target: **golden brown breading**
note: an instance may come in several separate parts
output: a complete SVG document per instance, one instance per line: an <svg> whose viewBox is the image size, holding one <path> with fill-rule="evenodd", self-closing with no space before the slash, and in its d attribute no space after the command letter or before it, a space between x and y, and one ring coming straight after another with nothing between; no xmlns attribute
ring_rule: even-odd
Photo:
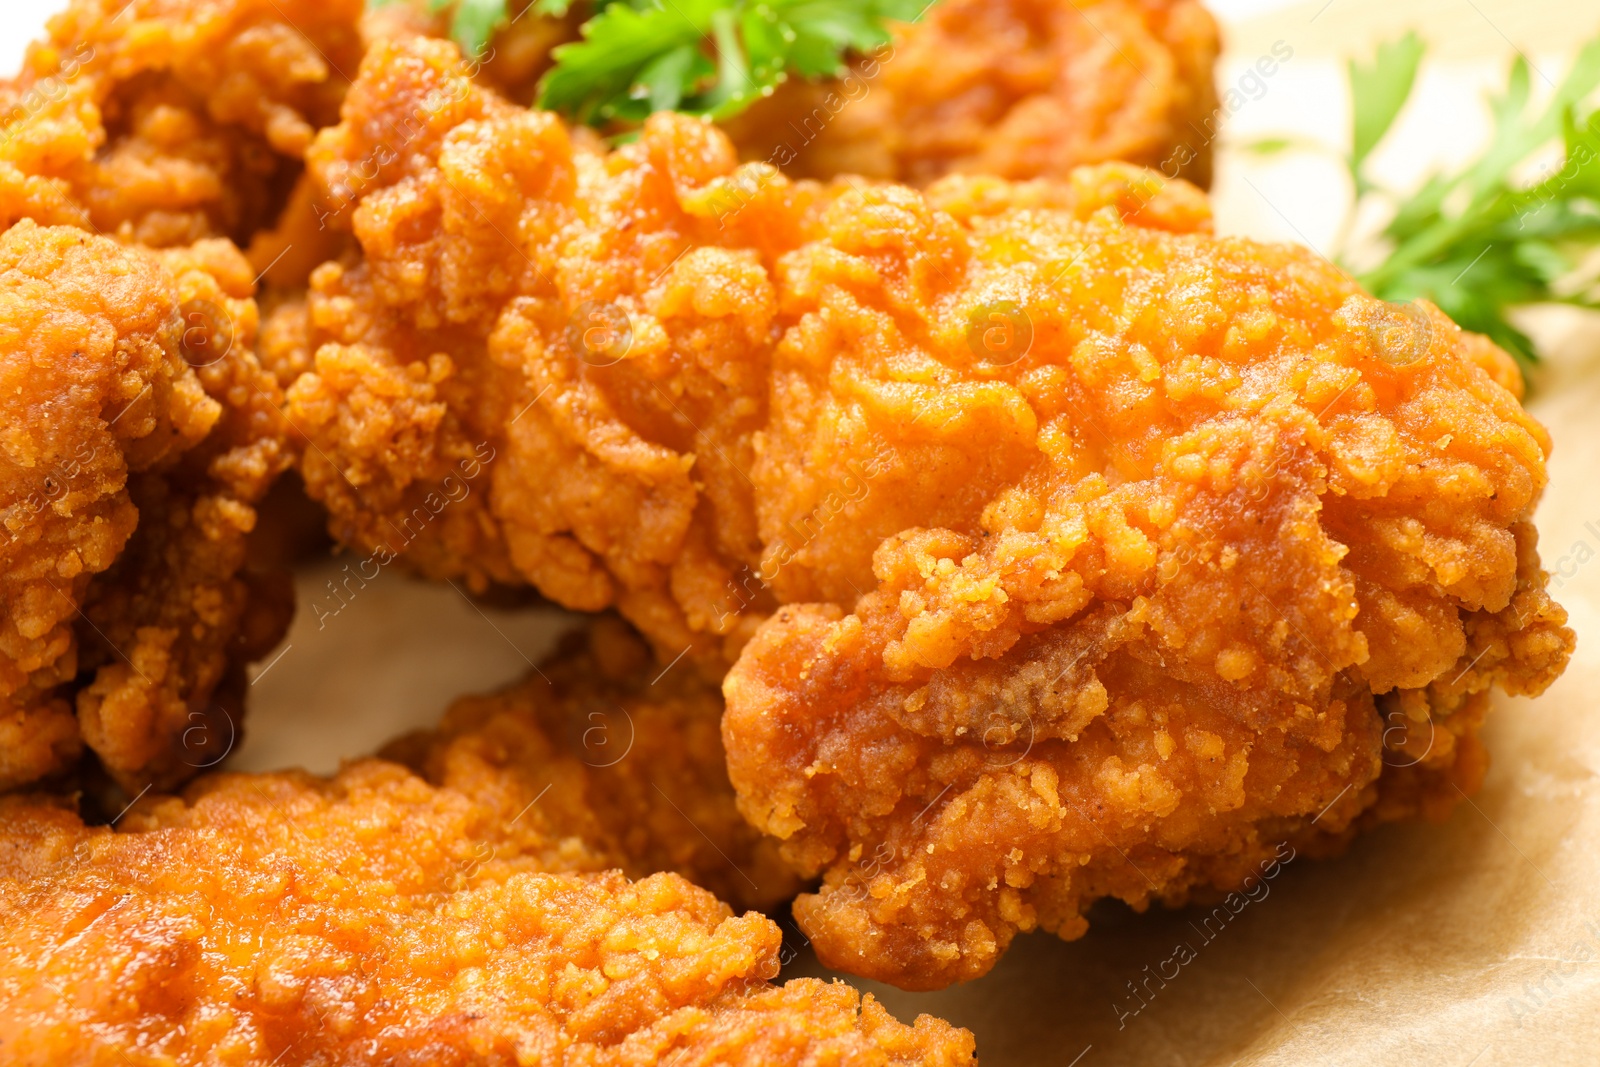
<svg viewBox="0 0 1600 1067"><path fill-rule="evenodd" d="M0 789L58 771L75 753L80 733L116 780L131 791L170 785L219 759L236 739L246 664L280 639L289 611L287 580L246 566L245 538L255 523L254 505L291 461L281 390L255 359L254 269L221 236L244 243L282 211L316 127L332 120L360 53L358 0L75 0L29 51L22 73L0 87L0 222L60 223L169 251L112 254L103 240L62 259L79 236L19 226L7 237L20 257L33 240L53 249L21 270L64 290L34 308L18 308L16 328L31 332L32 361L65 357L92 328L98 348L73 379L25 381L16 399L38 410L67 403L67 415L15 447L10 458L22 471L2 499L12 527L29 525L40 499L78 551L64 558L38 548L7 578L32 591L6 599L6 627L19 635L4 651L14 677L6 680L8 747L0 762ZM166 356L160 380L148 376L157 366L126 362L142 349ZM60 594L43 590L35 570L51 566ZM13 367L22 375L30 354L18 350Z"/></svg>
<svg viewBox="0 0 1600 1067"><path fill-rule="evenodd" d="M1074 935L1094 897L1181 900L1196 885L1233 886L1284 839L1324 848L1362 819L1439 812L1482 776L1478 731L1490 687L1537 693L1563 668L1572 638L1544 590L1528 518L1544 482L1545 433L1519 407L1507 358L1429 309L1384 306L1310 252L1212 236L1206 200L1190 186L1115 164L1032 184L958 176L929 189L793 183L761 164L737 169L729 141L704 123L658 115L636 143L608 155L474 85L450 45L417 40L373 47L337 126L311 150L312 177L361 250L318 269L289 347L313 367L288 389L295 419L310 435L305 478L344 540L474 584L527 582L573 609L619 608L669 658L694 648L713 673L775 611L729 681L725 741L744 812L826 885L797 912L827 962L909 985L936 986L984 972L1017 930L1039 925Z"/></svg>
<svg viewBox="0 0 1600 1067"><path fill-rule="evenodd" d="M857 60L849 76L819 84L795 80L727 124L744 158L774 163L795 176L827 179L843 173L924 185L950 173L988 174L1013 179L1064 177L1075 166L1121 160L1160 169L1168 176L1209 183L1217 97L1211 73L1220 47L1215 20L1196 0L936 0L917 23L899 26L892 47Z"/></svg>
<svg viewBox="0 0 1600 1067"><path fill-rule="evenodd" d="M972 1035L926 1015L907 1027L846 985L802 979L775 987L781 932L754 912L741 917L674 874L630 883L576 837L541 837L530 818L509 833L503 808L420 780L395 764L370 759L348 766L331 781L300 775L221 775L196 783L185 797L141 801L116 831L86 828L73 814L45 800L0 798L0 1044L8 1064L228 1064L251 1067L282 1063L572 1064L955 1065L972 1062Z"/></svg>
<svg viewBox="0 0 1600 1067"><path fill-rule="evenodd" d="M593 611L616 606L669 658L694 645L701 660L719 673L776 599L756 581L764 547L751 475L768 412L771 355L787 330L808 328L785 309L788 261L818 232L827 205L853 188L789 182L768 166L739 167L725 137L682 116L658 116L636 144L607 155L551 117L512 107L476 83L452 46L432 39L375 44L345 104L343 123L321 135L308 157L326 224L352 233L360 249L315 270L308 298L284 302L267 326L266 362L288 386L291 420L310 440L303 467L309 493L329 508L334 536L365 551L390 551L424 573L473 585L532 583L568 608ZM1005 194L1083 210L1132 199L1124 169L1063 184L1005 188ZM1199 211L1192 192L1125 206L1151 226L1165 213ZM872 545L864 549L853 572L869 576ZM976 179L962 187L980 199L993 182Z"/></svg>
<svg viewBox="0 0 1600 1067"><path fill-rule="evenodd" d="M571 638L521 683L500 693L457 701L436 730L408 736L387 747L382 755L407 765L431 783L470 796L520 852L539 853L541 839L581 840L603 867L615 867L636 878L662 871L675 872L738 907L771 909L791 900L802 886L779 857L777 843L752 828L739 814L727 775L720 733L721 691L689 668L655 661L642 641L617 619L602 617Z"/></svg>
<svg viewBox="0 0 1600 1067"><path fill-rule="evenodd" d="M0 494L5 506L0 564L6 610L0 648L0 693L7 699L0 736L0 788L13 787L58 770L78 752L79 736L69 695L60 690L77 675L76 616L92 579L112 565L135 529L138 514L125 488L129 471L146 471L204 438L220 414L183 358L170 326L179 301L174 282L151 256L135 253L69 228L42 228L22 222L0 237L0 319L8 339L0 348L0 417L7 429Z"/></svg>
<svg viewBox="0 0 1600 1067"><path fill-rule="evenodd" d="M782 608L749 644L726 684L725 739L742 810L825 886L796 904L796 918L829 964L913 988L932 988L984 974L1019 929L1082 934L1084 908L1098 896L1182 903L1196 887L1234 888L1285 840L1324 851L1372 819L1440 814L1480 784L1487 758L1476 735L1492 689L1538 694L1562 671L1573 644L1563 611L1546 596L1530 517L1545 483L1548 436L1491 373L1507 367L1433 308L1395 309L1368 298L1339 270L1306 250L1129 226L1109 212L1082 219L981 201L956 184L922 200L895 191L839 202L828 236L787 261L802 327L773 356L775 411L754 475L768 546L820 513L831 519L765 562ZM831 508L823 496L855 481L864 494Z"/></svg>
<svg viewBox="0 0 1600 1067"><path fill-rule="evenodd" d="M243 244L280 212L315 130L333 121L346 84L360 60L360 0L76 0L50 22L49 37L31 46L21 74L0 86L0 225L22 218L84 226L132 242L162 247L186 245L208 236L225 236Z"/></svg>
<svg viewBox="0 0 1600 1067"><path fill-rule="evenodd" d="M317 268L306 306L288 304L268 365L313 365L289 387L290 417L311 441L302 470L310 494L329 507L335 536L366 551L391 551L428 575L463 579L473 586L532 583L567 607L592 611L618 605L669 659L716 627L737 565L758 559L753 506L744 476L753 461L749 435L764 418L765 354L776 309L767 272L780 253L798 243L800 192L781 181L744 210L698 185L733 172L731 146L711 128L681 117L658 119L640 144L610 157L576 146L556 117L513 107L473 82L453 46L432 39L375 44L345 106L345 122L320 137L310 156L330 223L352 231L364 252ZM626 308L622 362L579 351L605 329L579 315L605 315Z"/></svg>
<svg viewBox="0 0 1600 1067"><path fill-rule="evenodd" d="M203 442L160 470L139 474L129 481L128 493L138 513L138 527L117 562L88 590L80 632L80 668L97 672L76 698L85 741L124 788L168 787L221 760L239 737L246 665L268 654L281 640L292 615L293 599L287 573L247 567L246 540L256 525L256 506L294 459L281 391L253 354L257 325L250 266L231 244L218 240L159 254L183 298L174 317L179 344L206 393L218 404L219 418Z"/></svg>
<svg viewBox="0 0 1600 1067"><path fill-rule="evenodd" d="M0 320L11 339L2 352L9 433L0 498L4 508L4 643L0 657L6 740L0 754L0 790L61 770L77 752L79 735L129 791L177 781L218 758L231 740L242 664L277 642L287 621L286 595L269 581L241 572L254 503L290 461L279 409L281 394L250 353L256 327L249 266L232 246L218 240L159 254L131 249L68 227L42 228L24 220L0 237Z"/></svg>

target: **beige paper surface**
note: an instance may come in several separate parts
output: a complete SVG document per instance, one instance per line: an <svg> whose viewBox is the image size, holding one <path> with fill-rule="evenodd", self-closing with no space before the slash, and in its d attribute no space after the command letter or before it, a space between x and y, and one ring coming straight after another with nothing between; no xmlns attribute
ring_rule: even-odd
<svg viewBox="0 0 1600 1067"><path fill-rule="evenodd" d="M1551 488L1539 518L1546 564L1567 570L1558 594L1579 634L1578 654L1565 677L1540 701L1501 700L1486 730L1494 762L1484 791L1441 826L1396 825L1369 836L1338 862L1294 860L1226 927L1201 929L1199 912L1133 914L1118 905L1097 909L1089 936L1070 945L1041 934L1022 938L991 976L969 986L920 996L869 985L902 1019L930 1011L975 1030L983 1063L1208 1067L1222 1064L1439 1065L1450 1067L1600 1063L1600 368L1600 327L1551 314L1537 323L1553 354L1533 406L1556 437ZM326 586L336 565L302 576L302 612L285 652L255 683L250 731L232 766L251 770L301 764L323 772L406 729L431 723L452 696L491 688L521 675L568 623L557 611L480 611L457 592L386 573L321 622L310 604L337 607ZM1568 5L1426 0L1412 5L1340 0L1319 16L1320 1L1237 28L1223 83L1238 77L1260 42L1291 41L1297 56L1235 118L1234 133L1300 128L1334 137L1345 119L1334 55L1413 24L1450 41L1451 68L1429 72L1393 163L1402 170L1468 152L1482 133L1481 112L1461 105L1463 87L1497 83L1511 49L1494 28L1501 21L1537 57L1567 53L1596 26L1574 26ZM1338 228L1339 178L1314 160L1254 166L1227 152L1217 189L1224 230L1321 244ZM793 973L822 973L804 956Z"/></svg>

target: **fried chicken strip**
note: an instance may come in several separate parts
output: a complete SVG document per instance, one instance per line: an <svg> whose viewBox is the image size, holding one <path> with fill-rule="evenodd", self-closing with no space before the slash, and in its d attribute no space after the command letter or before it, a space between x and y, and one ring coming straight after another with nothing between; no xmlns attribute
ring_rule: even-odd
<svg viewBox="0 0 1600 1067"><path fill-rule="evenodd" d="M739 820L722 769L716 692L682 670L663 695L634 680L647 665L639 642L613 623L598 624L585 651L554 659L519 688L458 704L437 734L407 739L395 748L426 769L426 782L394 762L360 760L327 781L302 774L209 776L176 797L140 800L113 831L89 828L58 802L17 796L0 800L0 1043L10 1064L504 1063L954 1065L972 1062L972 1035L926 1015L907 1027L844 984L801 979L777 987L781 931L756 913L740 916L676 874L645 874L657 865L706 874L750 896L713 850L735 857L768 892L785 892L773 848ZM579 738L620 703L632 731L632 748L610 766L575 755L605 747ZM653 799L634 788L645 781L662 789Z"/></svg>

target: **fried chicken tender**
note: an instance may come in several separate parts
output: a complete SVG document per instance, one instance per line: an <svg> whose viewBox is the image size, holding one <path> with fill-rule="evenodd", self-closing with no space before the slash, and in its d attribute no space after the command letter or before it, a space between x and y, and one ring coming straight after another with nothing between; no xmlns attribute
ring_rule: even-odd
<svg viewBox="0 0 1600 1067"><path fill-rule="evenodd" d="M29 217L42 224L71 224L157 248L179 246L219 235L243 244L278 217L316 129L333 122L348 79L360 62L359 0L75 0L50 22L48 37L30 46L21 74L0 86L0 225Z"/></svg>
<svg viewBox="0 0 1600 1067"><path fill-rule="evenodd" d="M287 623L287 592L242 570L254 503L290 461L279 411L281 394L250 353L256 327L250 269L234 247L218 240L160 254L128 247L80 230L22 221L0 236L0 325L10 338L0 351L7 438L0 469L0 587L6 609L0 634L0 788L14 788L63 769L86 741L115 779L131 791L174 782L217 759L230 743L243 662L275 645Z"/></svg>
<svg viewBox="0 0 1600 1067"><path fill-rule="evenodd" d="M541 842L578 840L598 860L583 869L618 868L634 879L662 871L675 872L736 906L770 910L792 899L802 885L778 855L777 842L753 829L739 814L727 773L719 726L723 709L720 690L689 668L657 662L637 635L617 619L603 616L567 641L523 682L498 694L458 700L436 730L411 735L388 746L382 755L408 766L431 783L470 796L520 853L540 855L547 866L568 862Z"/></svg>
<svg viewBox="0 0 1600 1067"><path fill-rule="evenodd" d="M473 83L451 45L416 39L373 46L336 126L311 149L311 173L360 249L318 269L270 364L309 367L288 389L293 418L310 436L304 477L343 540L472 585L526 582L575 610L620 609L667 659L693 651L710 674L734 657L723 736L742 811L824 888L796 908L825 962L911 987L935 987L984 973L1021 928L1081 934L1087 903L1112 894L1139 906L1235 885L1283 842L1328 851L1371 820L1440 814L1481 779L1486 758L1476 735L1493 688L1536 694L1563 669L1573 638L1544 590L1530 518L1543 484L1548 437L1521 409L1510 359L1426 306L1391 308L1307 251L1212 236L1208 204L1192 186L1120 164L1079 170L1057 182L948 177L923 194L895 185L793 183L761 163L739 167L723 134L684 117L656 116L636 144L608 153Z"/></svg>
<svg viewBox="0 0 1600 1067"><path fill-rule="evenodd" d="M727 124L745 159L772 162L794 176L826 179L844 173L923 186L950 173L988 174L1013 179L1064 177L1076 166L1113 161L1133 162L1202 184L1209 184L1217 98L1212 73L1220 47L1216 22L1198 0L937 0L916 23L898 25L892 45L878 54L859 58L845 78L822 82L792 81Z"/></svg>
<svg viewBox="0 0 1600 1067"><path fill-rule="evenodd" d="M429 758L447 771L437 787L384 760L361 760L328 781L301 774L213 776L194 783L183 798L143 799L115 831L89 828L59 804L27 797L0 798L0 1044L11 1064L400 1063L957 1065L973 1062L972 1035L926 1015L908 1027L843 983L801 979L777 986L781 930L759 914L741 916L674 873L631 881L610 867L617 859L584 802L597 794L556 759L549 790L517 814L523 782L495 762L526 757L539 747L516 693L463 706Z"/></svg>

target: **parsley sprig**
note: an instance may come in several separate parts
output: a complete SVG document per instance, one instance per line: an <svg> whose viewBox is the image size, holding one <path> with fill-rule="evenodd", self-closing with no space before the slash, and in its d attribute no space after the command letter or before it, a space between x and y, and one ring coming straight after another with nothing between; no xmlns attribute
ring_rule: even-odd
<svg viewBox="0 0 1600 1067"><path fill-rule="evenodd" d="M638 122L654 111L675 110L722 120L738 113L792 75L814 79L840 74L850 52L867 52L891 41L889 20L910 21L919 16L926 0L613 0L582 26L583 40L555 49L556 64L541 84L540 105L597 126Z"/></svg>
<svg viewBox="0 0 1600 1067"><path fill-rule="evenodd" d="M891 41L890 22L917 20L930 0L590 0L584 6L593 14L581 27L582 39L554 49L555 64L541 82L539 104L583 123L603 127L637 124L654 111L673 110L724 120L741 111L791 76L818 79L841 74L849 54L871 51ZM455 6L450 33L469 55L481 55L495 32L509 23L506 0L426 0L434 12ZM562 18L574 7L574 0L535 0L530 9L533 15Z"/></svg>
<svg viewBox="0 0 1600 1067"><path fill-rule="evenodd" d="M1575 281L1581 259L1600 247L1600 110L1583 110L1600 83L1600 39L1587 44L1544 107L1533 107L1529 65L1522 57L1513 64L1505 91L1491 100L1495 134L1478 160L1453 172L1436 173L1415 193L1403 197L1382 188L1369 174L1369 158L1386 139L1412 92L1425 49L1415 33L1380 47L1371 63L1349 63L1353 115L1350 150L1341 154L1356 194L1350 218L1360 216L1375 199L1384 202L1390 219L1368 249L1340 248L1335 258L1373 294L1395 303L1428 298L1463 328L1486 335L1527 365L1538 361L1532 341L1508 317L1511 308L1538 303L1562 303L1600 309L1594 293ZM1562 160L1527 179L1533 162L1559 142ZM1262 153L1298 145L1290 138L1271 138L1249 146Z"/></svg>
<svg viewBox="0 0 1600 1067"><path fill-rule="evenodd" d="M461 47L466 55L476 58L483 56L494 34L510 22L507 10L507 0L426 0L426 10L435 14L454 7L449 34ZM405 0L368 0L373 7L397 3ZM558 17L565 14L566 3L562 3ZM540 0L540 6L547 4L550 0Z"/></svg>

